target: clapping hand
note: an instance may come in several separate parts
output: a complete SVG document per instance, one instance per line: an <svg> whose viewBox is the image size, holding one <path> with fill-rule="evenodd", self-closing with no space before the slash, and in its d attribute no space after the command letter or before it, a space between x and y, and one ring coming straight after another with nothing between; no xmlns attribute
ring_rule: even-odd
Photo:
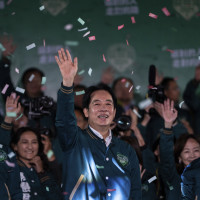
<svg viewBox="0 0 200 200"><path fill-rule="evenodd" d="M74 57L74 62L72 62L72 59L70 54L68 50L66 50L66 54L63 48L61 48L58 52L59 57L55 56L56 61L60 69L61 74L63 79L63 85L69 87L73 85L74 79L76 75L78 68L78 61L77 56L75 59Z"/></svg>

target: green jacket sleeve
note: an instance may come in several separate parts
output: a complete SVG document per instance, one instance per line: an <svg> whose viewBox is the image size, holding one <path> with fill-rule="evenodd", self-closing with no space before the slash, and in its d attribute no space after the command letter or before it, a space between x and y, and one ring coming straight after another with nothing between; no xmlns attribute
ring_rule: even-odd
<svg viewBox="0 0 200 200"><path fill-rule="evenodd" d="M7 122L2 122L0 126L0 144L2 144L6 146L9 146L11 138L11 134L12 124L6 123Z"/></svg>

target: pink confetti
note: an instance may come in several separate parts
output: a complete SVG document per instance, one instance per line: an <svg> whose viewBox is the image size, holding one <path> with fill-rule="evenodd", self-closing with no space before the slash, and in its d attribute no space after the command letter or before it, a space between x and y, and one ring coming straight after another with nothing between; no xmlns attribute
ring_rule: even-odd
<svg viewBox="0 0 200 200"><path fill-rule="evenodd" d="M128 40L126 40L127 46L129 46L129 44Z"/></svg>
<svg viewBox="0 0 200 200"><path fill-rule="evenodd" d="M106 62L106 60L104 54L103 55L103 61Z"/></svg>
<svg viewBox="0 0 200 200"><path fill-rule="evenodd" d="M163 13L167 16L170 16L170 13L166 7L165 7L163 8L162 9Z"/></svg>
<svg viewBox="0 0 200 200"><path fill-rule="evenodd" d="M17 68L15 68L15 72L19 74L19 69Z"/></svg>
<svg viewBox="0 0 200 200"><path fill-rule="evenodd" d="M155 19L159 18L158 17L158 16L152 13L149 13L149 17L151 17Z"/></svg>
<svg viewBox="0 0 200 200"><path fill-rule="evenodd" d="M9 5L12 1L13 0L8 0L7 5Z"/></svg>
<svg viewBox="0 0 200 200"><path fill-rule="evenodd" d="M124 77L121 81L122 83L126 82L126 79Z"/></svg>
<svg viewBox="0 0 200 200"><path fill-rule="evenodd" d="M67 192L63 192L63 195L67 195L69 193Z"/></svg>
<svg viewBox="0 0 200 200"><path fill-rule="evenodd" d="M174 51L170 49L167 49L165 50L171 53L175 52Z"/></svg>
<svg viewBox="0 0 200 200"><path fill-rule="evenodd" d="M43 44L45 48L45 40L43 40Z"/></svg>
<svg viewBox="0 0 200 200"><path fill-rule="evenodd" d="M129 90L129 94L133 88L133 84Z"/></svg>
<svg viewBox="0 0 200 200"><path fill-rule="evenodd" d="M132 15L131 19L132 23L136 23L135 19Z"/></svg>
<svg viewBox="0 0 200 200"><path fill-rule="evenodd" d="M95 36L91 36L87 38L89 38L89 41L96 40Z"/></svg>
<svg viewBox="0 0 200 200"><path fill-rule="evenodd" d="M124 24L119 26L118 25L118 30L122 30L120 29L124 28Z"/></svg>
<svg viewBox="0 0 200 200"><path fill-rule="evenodd" d="M108 192L116 191L116 189L107 189L107 193Z"/></svg>
<svg viewBox="0 0 200 200"><path fill-rule="evenodd" d="M3 89L1 93L4 94L5 94L9 86L10 85L6 84Z"/></svg>
<svg viewBox="0 0 200 200"><path fill-rule="evenodd" d="M15 167L15 163L10 162L6 160L5 159L6 164L10 167L14 167L13 168Z"/></svg>

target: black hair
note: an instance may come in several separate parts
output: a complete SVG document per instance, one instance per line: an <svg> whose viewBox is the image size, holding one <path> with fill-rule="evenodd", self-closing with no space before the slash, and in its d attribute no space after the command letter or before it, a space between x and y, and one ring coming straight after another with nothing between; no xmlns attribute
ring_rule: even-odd
<svg viewBox="0 0 200 200"><path fill-rule="evenodd" d="M24 87L26 83L27 75L29 75L35 73L39 73L41 77L41 78L45 76L43 72L39 69L35 67L30 67L32 68L28 68L28 69L24 71L22 76L21 81Z"/></svg>
<svg viewBox="0 0 200 200"><path fill-rule="evenodd" d="M46 156L43 151L44 149L43 145L41 141L42 139L40 134L36 129L29 127L21 127L23 128L19 128L16 132L13 132L11 136L11 140L10 145L13 151L14 151L14 145L18 145L16 144L18 143L20 139L23 134L24 133L30 131L34 133L36 135L39 146L38 151L38 157L39 155L43 163L43 167L45 171L46 170L48 169L48 160ZM16 154L18 154L17 151Z"/></svg>
<svg viewBox="0 0 200 200"><path fill-rule="evenodd" d="M161 85L163 87L164 91L168 90L170 82L174 82L175 81L174 78L170 77L166 77L162 80Z"/></svg>
<svg viewBox="0 0 200 200"><path fill-rule="evenodd" d="M113 81L112 88L112 90L115 91L115 88L118 82L122 81L123 79L127 79L125 80L128 81L133 85L134 85L134 83L132 79L125 77L120 77L116 79Z"/></svg>
<svg viewBox="0 0 200 200"><path fill-rule="evenodd" d="M111 96L113 101L114 107L115 109L117 105L117 100L111 88L105 84L101 83L95 86L91 86L87 88L83 97L83 101L82 106L83 104L83 109L86 108L87 108L88 110L91 99L91 95L96 91L101 90L107 91Z"/></svg>

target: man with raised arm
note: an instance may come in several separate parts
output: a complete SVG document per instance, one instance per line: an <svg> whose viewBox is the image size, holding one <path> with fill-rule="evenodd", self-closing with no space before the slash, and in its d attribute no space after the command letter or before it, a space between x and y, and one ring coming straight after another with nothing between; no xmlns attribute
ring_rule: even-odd
<svg viewBox="0 0 200 200"><path fill-rule="evenodd" d="M74 102L73 81L78 69L78 62L77 58L72 59L68 50L61 49L57 52L59 57L55 56L56 61L60 69L63 80L61 84L61 87L58 92L57 106L56 123L60 141L64 153L63 170L63 191L64 199L85 200L141 200L141 186L139 165L136 153L130 145L112 136L110 125L114 118L116 110L116 99L111 89L107 85L90 86L85 92L83 100L83 110L85 115L88 119L88 128L82 131L77 125L74 110Z"/></svg>

